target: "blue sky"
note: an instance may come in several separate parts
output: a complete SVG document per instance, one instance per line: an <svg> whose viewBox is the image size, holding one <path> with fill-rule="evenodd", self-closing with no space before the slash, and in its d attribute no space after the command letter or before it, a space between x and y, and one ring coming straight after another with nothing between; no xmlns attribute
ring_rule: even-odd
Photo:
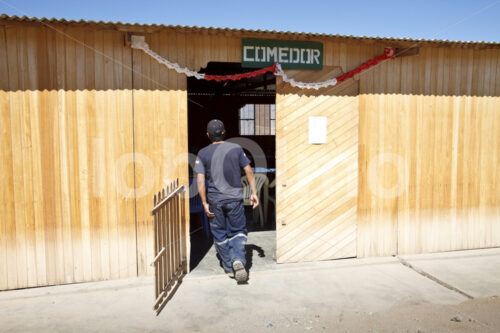
<svg viewBox="0 0 500 333"><path fill-rule="evenodd" d="M375 1L318 1L310 0L294 1L269 0L223 1L214 0L196 1L152 1L104 0L66 1L0 0L0 13L5 13L10 15L95 20L184 25L274 30L366 36L401 37L474 41L493 41L500 42L500 0L481 0L429 1L425 0Z"/></svg>

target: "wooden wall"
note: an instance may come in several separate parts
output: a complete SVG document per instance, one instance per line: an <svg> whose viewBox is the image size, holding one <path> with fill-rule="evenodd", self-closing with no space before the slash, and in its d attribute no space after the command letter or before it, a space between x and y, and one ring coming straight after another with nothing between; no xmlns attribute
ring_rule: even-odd
<svg viewBox="0 0 500 333"><path fill-rule="evenodd" d="M0 165L2 191L0 197L0 290L86 281L112 279L153 273L149 264L153 258L152 219L150 215L153 193L178 177L181 184L188 184L187 148L187 103L186 78L161 66L153 59L125 45L126 32L107 26L26 23L2 21L0 25L0 146L3 150ZM139 29L153 49L167 58L189 68L199 69L206 66L209 61L240 62L240 36L204 31L189 34L167 29L152 31Z"/></svg>
<svg viewBox="0 0 500 333"><path fill-rule="evenodd" d="M132 60L134 51L124 45L124 33L119 31L59 25L55 30L41 25L10 23L0 28L1 137L2 157L0 161L1 186L0 223L0 290L37 286L128 277L150 273L149 263L153 256L152 230L150 214L153 192L172 179L179 178L182 184L187 182L187 169L174 158L187 150L187 111L185 90L176 90L183 80L175 75L175 85L171 89L160 79L156 85L152 80L168 71L155 69L153 62L138 55Z"/></svg>
<svg viewBox="0 0 500 333"><path fill-rule="evenodd" d="M121 156L133 153L132 75L126 64L130 62L130 52L120 47L120 34L116 32L87 30L68 27L63 30L66 35L38 26L9 25L0 27L1 115L1 149L0 170L2 182L0 213L1 224L0 289L8 289L135 276L137 270L136 257L134 207L133 195L125 201L116 184L122 182L133 185L133 168L127 167L117 173L116 162ZM86 48L74 39L84 42L96 50Z"/></svg>
<svg viewBox="0 0 500 333"><path fill-rule="evenodd" d="M360 192L358 214L358 256L369 256L443 251L500 246L500 49L477 49L422 47L418 56L406 57L387 62L370 72L360 75Z"/></svg>
<svg viewBox="0 0 500 333"><path fill-rule="evenodd" d="M113 26L24 23L1 21L0 26L0 185L0 289L117 278L152 273L149 264L153 256L151 207L153 192L175 178L187 184L187 97L185 77L165 69L155 61L124 44L127 29ZM458 249L500 245L499 124L500 69L498 49L434 46L421 47L421 55L389 61L332 89L316 92L301 92L278 81L277 96L278 258L280 262ZM209 30L139 29L153 49L170 60L197 71L210 61L241 62L241 38L282 38L286 36ZM297 80L312 81L325 80L350 70L383 51L388 42L289 36L285 39L311 39L324 42L325 69L319 72L286 71ZM308 146L304 136L308 115L328 116L329 146ZM388 162L370 171L370 162L382 160L380 155L404 165L409 177L409 186L394 199L373 194L398 183L398 170ZM338 156L346 156L341 165L329 166ZM369 187L369 175L376 185L375 191ZM299 233L302 228L316 236ZM347 195L335 196L336 190ZM321 177L314 178L316 168Z"/></svg>
<svg viewBox="0 0 500 333"><path fill-rule="evenodd" d="M443 251L500 246L500 156L500 118L500 49L450 47L423 45L418 56L405 57L386 62L342 84L335 89L315 91L301 91L282 84L278 88L277 106L278 222L278 261L316 260L355 255L359 257ZM311 178L316 170L321 170L324 161L336 158L337 150L326 148L322 159L313 153L322 149L308 144L306 134L308 117L317 113L327 115L329 124L343 113L332 104L338 97L347 102L351 99L349 86L358 81L359 125L359 176L357 196L357 216L351 216L352 224L357 225L356 237L351 238L351 246L355 244L357 251L340 254L343 243L342 233L339 229L325 238L337 247L338 253L322 257L311 249L320 246L328 232L308 233L311 226L335 229L336 222L316 218L323 207L335 207L336 199L322 190L332 178L341 177L328 187L333 192L345 179L340 171ZM369 45L356 42L324 42L325 52L325 68L322 72L288 71L297 81L321 81L338 75L335 69L345 73L384 50L378 45ZM307 189L290 187L287 180L301 175L310 181ZM286 142L292 132L303 138L290 148ZM339 139L329 128L327 147ZM302 165L302 170L290 168L290 165ZM307 200L300 200L301 196L307 196ZM351 115L358 114L352 109Z"/></svg>

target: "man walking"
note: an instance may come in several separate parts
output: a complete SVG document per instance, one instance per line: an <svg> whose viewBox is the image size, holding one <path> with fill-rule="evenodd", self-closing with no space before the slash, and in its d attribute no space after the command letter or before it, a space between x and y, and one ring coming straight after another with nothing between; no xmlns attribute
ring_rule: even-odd
<svg viewBox="0 0 500 333"><path fill-rule="evenodd" d="M207 124L207 135L212 143L199 151L194 170L197 174L197 180L198 190L206 213L209 218L211 230L214 238L215 247L221 259L223 268L227 274L236 279L239 283L247 281L248 275L245 267L246 263L245 248L247 237L246 221L243 203L243 190L241 182L241 167L245 172L252 191L250 200L254 209L259 205L254 176L249 160L239 145L223 141L225 136L224 124L220 120L214 119ZM204 186L207 180L207 187Z"/></svg>

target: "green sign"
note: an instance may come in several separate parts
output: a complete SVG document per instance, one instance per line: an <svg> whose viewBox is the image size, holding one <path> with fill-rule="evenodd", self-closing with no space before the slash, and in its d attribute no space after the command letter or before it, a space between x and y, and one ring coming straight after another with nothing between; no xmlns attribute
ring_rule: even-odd
<svg viewBox="0 0 500 333"><path fill-rule="evenodd" d="M249 68L261 68L271 65L276 62L280 63L283 69L294 69L321 70L323 65L323 44L319 42L287 41L279 40L243 39L242 40L242 66Z"/></svg>

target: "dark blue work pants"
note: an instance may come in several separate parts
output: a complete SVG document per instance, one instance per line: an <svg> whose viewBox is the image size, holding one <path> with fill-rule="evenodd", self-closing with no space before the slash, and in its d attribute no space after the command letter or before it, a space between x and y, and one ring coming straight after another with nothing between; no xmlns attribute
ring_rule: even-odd
<svg viewBox="0 0 500 333"><path fill-rule="evenodd" d="M223 267L226 271L232 271L232 263L237 260L241 261L246 266L245 250L245 246L247 238L246 220L244 210L243 201L232 201L230 202L218 203L210 204L210 211L216 215L210 219L210 226L214 239L215 247L222 261Z"/></svg>

